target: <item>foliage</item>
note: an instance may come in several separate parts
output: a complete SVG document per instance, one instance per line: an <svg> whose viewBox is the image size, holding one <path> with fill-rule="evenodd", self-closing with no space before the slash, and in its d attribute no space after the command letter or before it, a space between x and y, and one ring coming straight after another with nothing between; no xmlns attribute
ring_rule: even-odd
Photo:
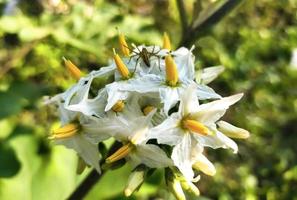
<svg viewBox="0 0 297 200"><path fill-rule="evenodd" d="M129 42L152 44L161 44L162 31L168 31L174 42L178 44L181 34L175 1L120 1L62 1L58 4L48 1L33 4L28 1L21 2L10 13L4 12L9 1L0 0L1 15L0 20L0 98L0 199L65 199L88 172L78 176L75 174L76 156L72 151L51 145L46 138L57 118L52 111L42 105L42 96L57 94L73 83L62 64L62 56L68 58L86 71L97 69L109 62L107 58L112 54L112 47L117 47L117 28L127 35ZM297 102L296 98L297 70L289 64L292 50L297 47L297 3L293 0L276 1L268 0L259 1L251 0L243 3L235 10L230 13L211 31L195 43L196 49L197 68L223 64L227 69L212 85L222 96L244 91L245 97L241 102L226 117L229 122L249 130L252 134L250 139L240 144L239 155L234 155L227 151L221 150L214 154L211 150L207 152L211 160L216 160L217 173L214 179L205 177L198 184L203 196L213 199L294 199L297 194L295 189L297 178L296 172L297 150L294 139L297 132ZM93 189L85 199L124 199L121 192L127 179L129 167L109 172ZM153 176L132 199L147 199L157 197L167 199L174 198L164 191L165 183L159 182L163 172L157 172ZM191 13L193 1L187 1L186 10ZM202 7L206 7L210 1L202 0ZM117 177L116 181L111 177Z"/></svg>

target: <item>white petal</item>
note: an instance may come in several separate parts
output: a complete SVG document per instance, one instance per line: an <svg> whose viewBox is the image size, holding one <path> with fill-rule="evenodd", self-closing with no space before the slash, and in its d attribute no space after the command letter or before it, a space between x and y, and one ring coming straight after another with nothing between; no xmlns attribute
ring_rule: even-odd
<svg viewBox="0 0 297 200"><path fill-rule="evenodd" d="M216 78L224 71L224 67L222 66L214 66L212 67L205 68L201 70L199 70L196 74L196 78L197 82L201 83L202 84L207 84L211 82Z"/></svg>
<svg viewBox="0 0 297 200"><path fill-rule="evenodd" d="M140 145L136 146L136 150L135 151L131 153L131 158L132 162L140 162L151 168L161 168L170 166L173 164L171 160L172 159L169 159L163 150L157 146L152 144L147 144L145 145Z"/></svg>
<svg viewBox="0 0 297 200"><path fill-rule="evenodd" d="M195 76L195 67L194 62L195 58L191 51L190 52L187 48L181 47L181 48L177 50L172 53L172 55L176 56L174 58L176 64L178 68L179 78L181 80L194 80Z"/></svg>
<svg viewBox="0 0 297 200"><path fill-rule="evenodd" d="M179 126L180 120L178 117L177 113L173 114L164 121L164 122L157 126L149 130L147 137L149 139L157 139L158 143L161 144L175 145L179 143L182 139L184 134L184 132Z"/></svg>
<svg viewBox="0 0 297 200"><path fill-rule="evenodd" d="M238 152L238 147L237 145L233 140L226 136L222 133L218 131L217 130L216 136L217 134L217 137L221 140L224 145L223 148L231 148L235 154L236 153Z"/></svg>
<svg viewBox="0 0 297 200"><path fill-rule="evenodd" d="M156 109L152 111L146 116L143 116L135 118L132 122L130 122L129 130L131 131L131 135L129 136L129 140L134 144L138 144L146 142L148 140L147 137L148 132L151 120L156 111Z"/></svg>
<svg viewBox="0 0 297 200"><path fill-rule="evenodd" d="M210 135L206 136L195 133L192 133L193 135L198 141L200 145L213 148L213 149L222 148L229 148L233 149L234 153L237 153L238 149L237 145L234 141L227 137L223 134L218 131L212 135Z"/></svg>
<svg viewBox="0 0 297 200"><path fill-rule="evenodd" d="M238 94L220 99L212 102L200 105L198 111L194 113L191 114L191 116L200 122L205 124L207 125L215 122L223 116L227 108L228 110L229 106L235 103L241 99L243 95L241 92L240 94Z"/></svg>
<svg viewBox="0 0 297 200"><path fill-rule="evenodd" d="M66 146L67 148L74 149L83 160L89 165L95 168L98 172L99 173L101 173L101 168L100 170L99 162L101 158L101 156L98 150L98 148L96 144L91 143L87 140L85 138L82 134L80 134L73 137L65 139L56 140L56 143L59 144Z"/></svg>
<svg viewBox="0 0 297 200"><path fill-rule="evenodd" d="M194 173L192 169L192 159L191 161L192 155L192 146L191 135L188 133L186 133L179 144L176 145L173 149L173 151L171 157L173 161L175 166L177 167L187 180L191 181L193 179L194 175Z"/></svg>
<svg viewBox="0 0 297 200"><path fill-rule="evenodd" d="M213 89L205 85L198 84L197 87L197 95L199 100L212 99L220 99L221 97L220 95L216 93Z"/></svg>
<svg viewBox="0 0 297 200"><path fill-rule="evenodd" d="M114 82L105 86L108 95L107 106L106 104L105 111L106 111L110 110L115 103L120 100L126 100L128 98L129 94L128 92L121 90L120 91L121 85L122 84L126 84L123 82Z"/></svg>
<svg viewBox="0 0 297 200"><path fill-rule="evenodd" d="M181 96L181 99L179 108L179 112L180 112L182 116L186 116L187 115L191 112L196 112L199 106L198 98L196 94L196 84L191 84L184 92Z"/></svg>
<svg viewBox="0 0 297 200"><path fill-rule="evenodd" d="M72 105L67 106L67 109L74 111L83 113L85 115L90 116L94 115L98 117L102 117L105 113L104 110L107 99L106 91L105 90L101 90L97 96L93 99L85 99L80 102L80 103Z"/></svg>
<svg viewBox="0 0 297 200"><path fill-rule="evenodd" d="M162 78L156 75L152 74L148 74L144 76L139 78L128 80L126 84L123 84L120 88L121 90L126 91L131 91L140 93L157 92L159 91L159 88L163 86L165 82Z"/></svg>
<svg viewBox="0 0 297 200"><path fill-rule="evenodd" d="M167 87L165 88L159 89L160 93L161 102L164 103L164 111L167 115L169 111L180 99L180 97L178 88Z"/></svg>
<svg viewBox="0 0 297 200"><path fill-rule="evenodd" d="M91 139L90 140L95 142L99 142L111 136L115 137L117 140L122 141L127 141L130 134L131 134L129 130L129 126L125 120L119 117L115 117L113 118L104 118L98 119L96 118L92 120L89 124L82 124L84 132L85 132L87 137Z"/></svg>

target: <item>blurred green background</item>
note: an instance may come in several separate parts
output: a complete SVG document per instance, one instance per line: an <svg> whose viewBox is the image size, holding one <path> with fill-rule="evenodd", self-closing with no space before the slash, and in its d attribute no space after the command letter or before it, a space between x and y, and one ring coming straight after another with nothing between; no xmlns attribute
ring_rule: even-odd
<svg viewBox="0 0 297 200"><path fill-rule="evenodd" d="M76 175L76 153L61 146L54 146L46 139L51 127L58 122L58 115L42 104L42 98L47 95L51 96L63 91L75 82L66 71L62 62L63 56L73 61L85 72L97 69L107 64L112 53L112 48L117 46L117 28L127 36L129 42L162 45L162 32L168 31L175 48L180 41L181 29L176 2L172 0L84 0L0 0L0 160L0 199L7 200L29 199L56 200L65 199L76 187L89 171L85 171L82 175ZM244 141L238 141L240 153L236 155L227 150L207 151L209 159L214 162L218 172L213 178L203 175L198 184L202 194L201 199L218 199L222 200L235 199L266 199L270 200L297 199L297 62L291 62L293 51L297 46L297 0L246 0L217 24L212 30L195 42L195 50L197 69L220 64L226 67L225 72L210 85L219 93L225 96L240 92L245 92L244 99L230 109L224 119L251 132L251 137ZM129 166L118 170L108 172L86 197L87 200L115 199L125 199L122 192L129 174ZM173 199L172 195L167 192L161 172L157 171L131 199ZM187 0L185 6L190 19L194 0ZM202 0L202 6L205 7L214 0Z"/></svg>

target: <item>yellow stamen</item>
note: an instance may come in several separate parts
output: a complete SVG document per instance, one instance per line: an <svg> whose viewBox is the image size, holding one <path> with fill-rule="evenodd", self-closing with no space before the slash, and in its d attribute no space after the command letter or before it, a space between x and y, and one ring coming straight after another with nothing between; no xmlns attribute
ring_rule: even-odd
<svg viewBox="0 0 297 200"><path fill-rule="evenodd" d="M129 56L130 54L130 53L127 42L126 42L124 34L120 33L119 36L119 42L121 50L124 56Z"/></svg>
<svg viewBox="0 0 297 200"><path fill-rule="evenodd" d="M68 70L73 77L77 80L79 80L81 78L82 74L81 70L69 60L68 60L64 58L63 57L65 65Z"/></svg>
<svg viewBox="0 0 297 200"><path fill-rule="evenodd" d="M115 112L119 112L123 111L124 107L125 107L125 103L121 100L118 101L113 105L112 110Z"/></svg>
<svg viewBox="0 0 297 200"><path fill-rule="evenodd" d="M68 124L53 131L51 137L50 135L49 139L59 139L68 138L73 136L77 134L80 129L80 126L79 125L70 123L71 124Z"/></svg>
<svg viewBox="0 0 297 200"><path fill-rule="evenodd" d="M130 75L129 71L128 69L119 56L115 51L113 48L114 54L114 60L116 64L118 70L120 74L121 74L123 78L128 79L129 79Z"/></svg>
<svg viewBox="0 0 297 200"><path fill-rule="evenodd" d="M106 159L106 163L112 163L119 160L124 158L131 152L133 145L130 143L127 144L123 146L119 149L113 154L107 158Z"/></svg>
<svg viewBox="0 0 297 200"><path fill-rule="evenodd" d="M144 107L142 111L146 117L153 109L154 111L155 107L153 106L147 105L149 106Z"/></svg>
<svg viewBox="0 0 297 200"><path fill-rule="evenodd" d="M188 119L184 119L182 122L182 126L187 129L193 132L204 135L210 135L211 133L211 131L205 126L201 123L195 120Z"/></svg>
<svg viewBox="0 0 297 200"><path fill-rule="evenodd" d="M171 44L168 34L165 32L164 31L163 38L163 48L166 49L171 50Z"/></svg>
<svg viewBox="0 0 297 200"><path fill-rule="evenodd" d="M172 57L170 56L172 55L169 55L165 57L166 74L166 76L167 84L171 86L176 86L176 85L178 81L178 74L177 67Z"/></svg>

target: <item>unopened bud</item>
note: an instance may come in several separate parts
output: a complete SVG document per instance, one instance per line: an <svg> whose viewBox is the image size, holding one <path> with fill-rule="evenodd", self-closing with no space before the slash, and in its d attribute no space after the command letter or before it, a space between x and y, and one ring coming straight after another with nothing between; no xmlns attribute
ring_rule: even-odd
<svg viewBox="0 0 297 200"><path fill-rule="evenodd" d="M127 186L125 188L124 193L126 197L127 197L131 196L134 191L138 189L143 182L144 181L145 173L145 169L141 169L143 170L136 170L131 173L128 180Z"/></svg>
<svg viewBox="0 0 297 200"><path fill-rule="evenodd" d="M195 196L199 196L200 194L200 192L196 185L195 185L191 182L185 181L181 181L181 185L184 190L186 190L191 193L195 195Z"/></svg>
<svg viewBox="0 0 297 200"><path fill-rule="evenodd" d="M193 165L192 167L196 170L199 170L206 174L210 176L214 176L216 172L216 170L214 166L205 156L201 154L197 159L197 160Z"/></svg>
<svg viewBox="0 0 297 200"><path fill-rule="evenodd" d="M179 180L175 178L172 179L174 180L169 180L168 183L169 188L177 200L186 200L186 198L182 188L181 184Z"/></svg>
<svg viewBox="0 0 297 200"><path fill-rule="evenodd" d="M224 121L220 121L216 123L219 127L218 130L225 134L227 136L233 138L241 139L245 139L249 137L250 135L250 134L247 130L240 128L237 127Z"/></svg>

